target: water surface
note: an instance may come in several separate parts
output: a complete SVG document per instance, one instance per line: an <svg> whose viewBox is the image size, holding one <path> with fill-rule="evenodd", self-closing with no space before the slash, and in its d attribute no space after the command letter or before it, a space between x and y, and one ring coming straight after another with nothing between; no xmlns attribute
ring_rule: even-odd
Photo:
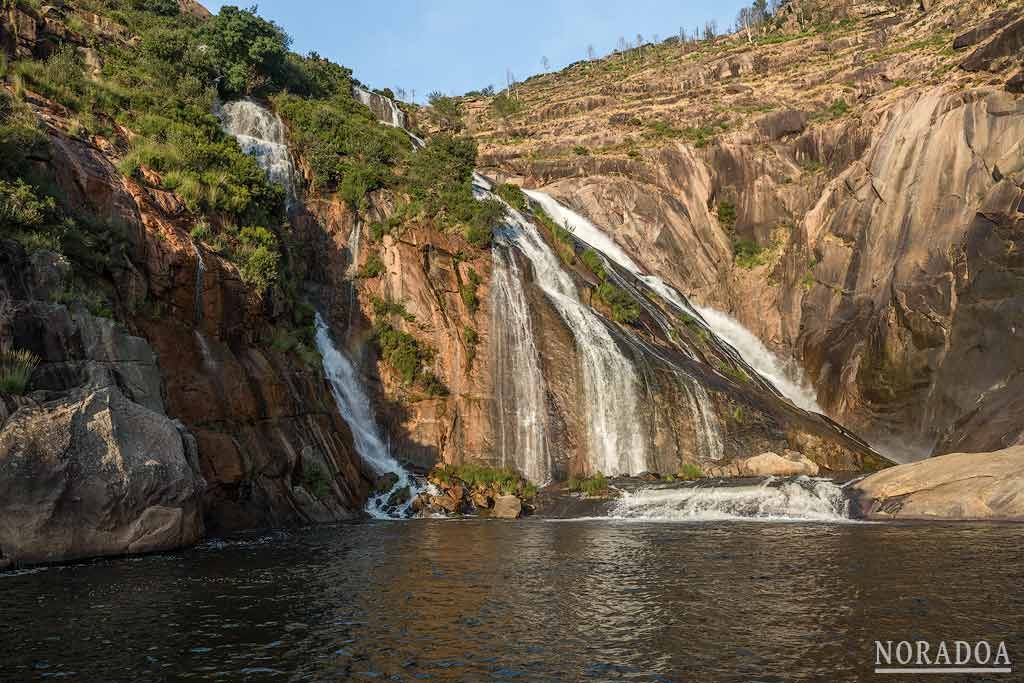
<svg viewBox="0 0 1024 683"><path fill-rule="evenodd" d="M741 681L854 680L870 676L874 639L1004 639L1015 664L1024 660L1024 527L1011 525L865 524L716 522L688 524L615 521L549 521L530 519L510 523L484 520L377 522L258 534L232 541L211 542L185 552L0 574L0 647L5 681L69 674L90 680L189 678L436 681L533 680Z"/></svg>

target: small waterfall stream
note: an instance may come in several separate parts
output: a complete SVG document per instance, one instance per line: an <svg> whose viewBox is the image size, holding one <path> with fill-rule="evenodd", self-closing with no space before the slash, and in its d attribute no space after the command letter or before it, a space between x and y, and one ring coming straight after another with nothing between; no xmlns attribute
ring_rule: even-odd
<svg viewBox="0 0 1024 683"><path fill-rule="evenodd" d="M394 473L399 481L389 490L369 499L366 512L377 518L391 518L405 514L419 488L402 466L392 457L381 436L357 370L351 360L334 345L325 322L317 311L315 318L315 342L323 360L323 367L339 412L352 431L356 450L378 475ZM283 186L291 203L296 197L296 172L288 149L284 126L278 116L251 100L239 100L222 105L218 112L225 130L236 138L246 153L252 155L267 173L270 180ZM351 272L357 267L359 243L361 238L361 221L356 221L349 239L352 256ZM401 491L406 486L411 493L406 502L387 510L386 501L392 492ZM209 351L200 335L205 357Z"/></svg>
<svg viewBox="0 0 1024 683"><path fill-rule="evenodd" d="M372 413L371 403L363 388L363 383L354 364L334 343L330 336L329 329L318 311L315 315L316 334L315 338L316 346L322 357L325 374L330 383L334 399L339 412L352 431L355 447L361 458L370 465L378 475L393 473L398 476L398 481L392 489L373 498L367 504L367 512L377 518L386 519L403 514L420 489L404 469L394 458L387 447ZM382 511L389 493L410 487L410 497L398 509L390 512Z"/></svg>
<svg viewBox="0 0 1024 683"><path fill-rule="evenodd" d="M295 200L296 173L287 144L284 125L277 115L252 100L238 100L222 104L216 112L226 132L236 138L245 153L255 157L260 166L266 171L270 180L284 187L289 205Z"/></svg>
<svg viewBox="0 0 1024 683"><path fill-rule="evenodd" d="M193 248L197 261L194 285L195 290L194 295L194 322L197 328L200 326L204 318L203 303L203 296L204 280L206 269L201 250L195 242L193 242Z"/></svg>
<svg viewBox="0 0 1024 683"><path fill-rule="evenodd" d="M358 86L353 86L353 94L356 99L372 111L382 122L397 128L406 129L406 118L405 114L392 99L367 90Z"/></svg>

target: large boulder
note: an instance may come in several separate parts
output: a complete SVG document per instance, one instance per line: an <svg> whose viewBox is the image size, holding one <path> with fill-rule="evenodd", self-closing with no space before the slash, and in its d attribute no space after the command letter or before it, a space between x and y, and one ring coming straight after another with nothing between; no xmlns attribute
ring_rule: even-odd
<svg viewBox="0 0 1024 683"><path fill-rule="evenodd" d="M516 519L522 514L522 502L516 495L502 495L495 498L494 507L490 515L497 518L512 519Z"/></svg>
<svg viewBox="0 0 1024 683"><path fill-rule="evenodd" d="M802 475L815 476L820 472L816 464L801 454L788 451L785 457L772 452L766 452L738 462L739 474L747 476L798 476Z"/></svg>
<svg viewBox="0 0 1024 683"><path fill-rule="evenodd" d="M129 399L114 385L70 393L53 402L22 405L0 428L0 565L54 562L97 556L150 552L176 548L195 543L204 533L201 503L204 482L200 474L195 442L179 423Z"/></svg>
<svg viewBox="0 0 1024 683"><path fill-rule="evenodd" d="M860 515L868 519L1024 520L1024 444L990 453L955 453L898 466L876 473L857 483L853 490L856 507Z"/></svg>

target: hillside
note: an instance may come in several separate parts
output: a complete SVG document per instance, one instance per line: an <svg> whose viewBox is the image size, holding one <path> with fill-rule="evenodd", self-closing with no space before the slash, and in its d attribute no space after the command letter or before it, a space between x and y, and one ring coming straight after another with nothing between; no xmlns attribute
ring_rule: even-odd
<svg viewBox="0 0 1024 683"><path fill-rule="evenodd" d="M515 87L511 99L468 97L463 104L467 126L480 144L482 166L492 174L552 193L605 229L642 265L706 306L728 311L774 349L791 358L814 383L822 407L900 459L965 449L996 449L1018 442L1022 374L1020 249L1022 166L1022 4L980 1L912 3L790 3L749 38L744 33L682 44L675 38L531 78Z"/></svg>

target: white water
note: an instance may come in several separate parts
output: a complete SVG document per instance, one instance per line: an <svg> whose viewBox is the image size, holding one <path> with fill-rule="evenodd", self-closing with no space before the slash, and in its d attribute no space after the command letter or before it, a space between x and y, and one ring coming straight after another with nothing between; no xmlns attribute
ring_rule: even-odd
<svg viewBox="0 0 1024 683"><path fill-rule="evenodd" d="M715 461L721 460L724 455L724 446L719 428L718 418L711 406L710 398L702 384L694 380L683 383L684 390L691 399L690 403L692 419L701 449L701 455Z"/></svg>
<svg viewBox="0 0 1024 683"><path fill-rule="evenodd" d="M759 483L733 486L690 486L675 488L648 488L626 493L614 503L607 517L617 519L656 521L723 521L728 520L849 522L848 502L839 486L826 479L800 477L786 480L770 478Z"/></svg>
<svg viewBox="0 0 1024 683"><path fill-rule="evenodd" d="M525 190L526 194L535 201L558 223L566 226L568 230L644 282L666 300L692 316L702 318L717 336L734 347L744 361L775 387L780 393L800 408L819 413L823 412L817 402L814 388L804 381L797 367L792 374L787 372L783 362L766 348L763 343L737 321L726 314L710 308L691 307L672 287L656 276L645 274L635 262L606 234L586 218L559 203L547 194L539 191Z"/></svg>
<svg viewBox="0 0 1024 683"><path fill-rule="evenodd" d="M696 309L715 333L719 337L735 348L746 362L777 389L784 396L797 406L806 410L820 413L824 412L818 404L815 391L810 385L802 380L802 373L797 369L792 373L787 373L781 360L765 347L763 343L740 323L726 314L711 308L696 307ZM796 379L792 379L791 374L796 375Z"/></svg>
<svg viewBox="0 0 1024 683"><path fill-rule="evenodd" d="M498 415L496 429L497 449L503 467L515 467L532 482L545 483L551 479L551 456L547 440L546 386L534 340L530 311L522 284L523 278L513 253L505 245L495 244L492 249L491 311L492 315L492 350L497 376L494 392Z"/></svg>
<svg viewBox="0 0 1024 683"><path fill-rule="evenodd" d="M271 182L279 184L285 188L289 204L294 200L296 174L287 145L284 125L277 115L256 103L249 100L237 100L222 105L217 113L226 131L237 139L244 152L255 157L259 165L266 171Z"/></svg>
<svg viewBox="0 0 1024 683"><path fill-rule="evenodd" d="M610 475L639 473L649 468L646 441L638 403L638 381L632 364L622 353L602 321L590 308L582 303L572 278L563 268L558 258L542 238L535 226L511 207L507 207L507 222L503 230L503 238L517 247L532 264L536 282L563 319L575 338L583 373L583 400L589 412L588 441L591 463L595 469Z"/></svg>
<svg viewBox="0 0 1024 683"><path fill-rule="evenodd" d="M409 486L411 491L410 504L420 490L404 469L392 456L382 437L378 426L373 416L370 402L363 389L361 380L353 363L344 353L335 346L325 323L318 311L315 316L316 331L315 342L323 360L324 371L330 383L334 399L340 414L352 431L356 450L362 459L369 464L377 474L395 473L399 480L392 489L368 501L367 512L377 518L385 519L391 517L379 509L378 504L387 499L391 492ZM407 502L398 513L409 507Z"/></svg>
<svg viewBox="0 0 1024 683"><path fill-rule="evenodd" d="M196 326L201 324L204 316L203 307L203 289L204 285L205 265L202 254L197 244L193 243L193 247L197 261L195 280L194 286L195 290L194 295L194 318Z"/></svg>
<svg viewBox="0 0 1024 683"><path fill-rule="evenodd" d="M405 114L392 99L369 91L357 86L353 86L353 93L356 99L373 111L382 122L397 128L405 129L406 119ZM381 112L378 112L374 107L375 100L380 103Z"/></svg>

